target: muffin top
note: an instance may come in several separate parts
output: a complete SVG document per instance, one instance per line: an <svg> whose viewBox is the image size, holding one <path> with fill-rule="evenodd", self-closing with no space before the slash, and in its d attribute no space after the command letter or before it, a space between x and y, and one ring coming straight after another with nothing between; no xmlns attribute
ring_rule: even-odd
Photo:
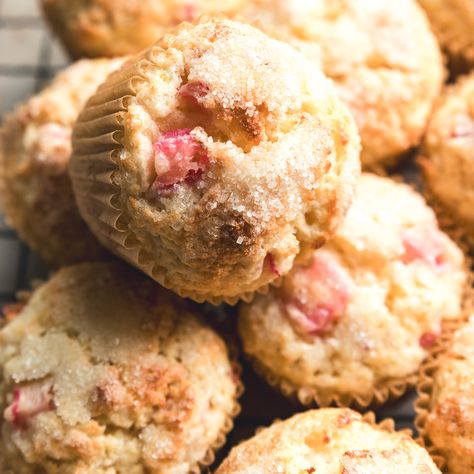
<svg viewBox="0 0 474 474"><path fill-rule="evenodd" d="M154 262L154 267L149 273L165 286L193 298L233 297L259 289L288 271L302 247L321 245L339 223L350 204L359 170L359 140L354 122L323 74L289 46L272 39L250 26L227 20L204 20L194 25L185 24L174 34L167 35L140 59L128 62L117 74L112 74L89 103L75 130L75 151L72 172L82 214L106 245L113 246L97 222L98 211L90 198L89 188L82 189L84 178L107 171L100 156L89 152L96 142L97 150L105 149L109 134L91 137L91 125L99 114L110 111L111 94L130 83L135 95L126 98L126 110L117 112L121 125L117 134L120 144L112 157L118 169L111 177L115 187L114 206L121 210L120 229L130 232L130 242L140 248L142 261ZM103 129L109 133L110 120L107 115L103 120Z"/></svg>
<svg viewBox="0 0 474 474"><path fill-rule="evenodd" d="M468 69L474 65L474 39L472 34L472 30L474 26L474 6L470 0L418 0L425 10L431 22L432 27L439 41L448 54L455 69Z"/></svg>
<svg viewBox="0 0 474 474"><path fill-rule="evenodd" d="M448 214L465 225L470 233L474 230L474 103L474 73L458 80L456 84L448 88L438 102L430 122L424 142L422 165L427 183L435 198L448 210Z"/></svg>
<svg viewBox="0 0 474 474"><path fill-rule="evenodd" d="M382 473L386 474L409 473L427 474L440 472L424 449L419 446L407 433L390 431L387 427L377 426L363 419L360 414L348 409L320 409L304 412L282 422L276 422L270 427L261 431L257 435L234 448L218 469L215 474L245 473L250 474L274 474L278 473L293 474L313 473L322 474L355 474Z"/></svg>
<svg viewBox="0 0 474 474"><path fill-rule="evenodd" d="M373 394L395 379L404 381L416 371L440 332L442 318L456 318L461 310L462 294L468 277L462 252L438 227L434 214L420 195L404 184L370 174L363 174L358 184L355 201L341 227L325 247L309 254L307 260L297 264L283 280L281 287L273 289L268 295L260 295L251 303L242 307L239 328L245 350L277 378L289 382L296 387L316 391L319 403L326 404L336 399L344 405L357 398L365 405ZM399 356L403 346L403 357Z"/></svg>
<svg viewBox="0 0 474 474"><path fill-rule="evenodd" d="M450 345L447 349L436 361L436 370L433 376L433 385L430 403L430 412L426 420L425 433L436 447L440 450L447 462L448 472L452 474L461 474L474 471L474 329L474 317L471 316L470 321L456 332Z"/></svg>
<svg viewBox="0 0 474 474"><path fill-rule="evenodd" d="M184 21L192 21L203 14L232 14L240 9L245 0L155 0L42 0L43 10L55 31L65 44L67 50L74 57L111 57L134 53L151 45L170 29Z"/></svg>
<svg viewBox="0 0 474 474"><path fill-rule="evenodd" d="M120 66L124 60L81 60L58 74L49 86L20 106L12 114L8 115L2 126L0 138L0 197L4 211L10 223L19 233L42 257L49 264L56 266L87 259L92 260L105 254L80 218L74 200L71 183L67 170L71 153L71 141L72 127L85 103L108 74Z"/></svg>
<svg viewBox="0 0 474 474"><path fill-rule="evenodd" d="M375 167L392 163L396 157L419 143L434 100L439 94L444 77L441 54L424 15L415 0L403 0L395 2L379 2L371 0L323 0L313 1L291 0L250 0L242 11L243 17L254 22L271 35L290 41L301 49L314 62L319 63L326 74L334 80L340 97L349 105L359 127L362 140L362 164L367 167Z"/></svg>
<svg viewBox="0 0 474 474"><path fill-rule="evenodd" d="M4 409L1 448L6 467L17 473L33 473L42 468L48 473L108 472L139 473L187 473L195 469L198 463L209 459L210 452L220 443L236 410L235 401L237 386L225 345L215 332L205 326L187 306L146 278L118 263L84 264L61 270L35 292L20 314L0 330L0 399Z"/></svg>

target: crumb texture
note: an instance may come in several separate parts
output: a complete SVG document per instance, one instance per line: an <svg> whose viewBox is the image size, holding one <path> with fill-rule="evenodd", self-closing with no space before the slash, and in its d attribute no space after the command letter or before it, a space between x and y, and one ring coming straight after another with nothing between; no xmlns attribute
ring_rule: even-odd
<svg viewBox="0 0 474 474"><path fill-rule="evenodd" d="M448 472L452 474L463 474L474 471L474 348L474 317L471 316L469 322L457 331L451 345L439 359L437 369L433 376L433 388L430 405L430 411L425 426L426 434L446 459Z"/></svg>
<svg viewBox="0 0 474 474"><path fill-rule="evenodd" d="M474 244L474 173L474 74L460 78L457 83L447 88L445 92L438 102L429 125L423 146L421 162L426 182L432 195L445 211L446 215L463 229L471 244Z"/></svg>
<svg viewBox="0 0 474 474"><path fill-rule="evenodd" d="M347 409L319 409L303 413L281 422L276 422L270 427L259 432L256 436L234 448L218 469L215 474L275 474L279 473L292 474L365 474L374 473L395 474L399 473L436 474L440 473L426 451L422 448L407 433L386 431L363 420L360 414Z"/></svg>
<svg viewBox="0 0 474 474"><path fill-rule="evenodd" d="M1 453L7 468L18 474L42 472L58 474L88 473L107 474L187 473L194 469L223 438L236 409L236 382L226 348L222 340L181 302L151 281L118 263L104 264L84 264L62 270L37 290L21 313L0 331L0 401L3 413Z"/></svg>
<svg viewBox="0 0 474 474"><path fill-rule="evenodd" d="M319 247L334 231L349 207L359 170L359 140L354 122L327 79L302 56L289 46L268 37L254 28L237 22L213 19L201 21L194 25L183 25L174 33L166 36L145 54L146 59L131 61L116 75L112 75L91 102L91 111L84 112L84 120L95 113L93 107L116 86L140 69L142 78L136 81L136 96L127 101L127 109L121 116L123 127L122 147L115 156L117 169L112 178L117 193L113 203L121 212L120 227L130 233L130 242L138 251L138 257L112 242L101 226L100 212L92 208L103 195L94 186L84 187L95 165L99 174L101 169L94 155L87 155L90 132L81 135L88 122L81 123L75 136L76 149L72 172L82 213L99 237L115 251L144 268L164 286L196 299L234 299L268 285L290 269L296 256L307 247ZM97 197L91 204L90 189Z"/></svg>
<svg viewBox="0 0 474 474"><path fill-rule="evenodd" d="M106 254L80 217L75 202L68 170L69 159L71 154L71 136L72 128L82 107L107 75L122 64L122 60L84 60L76 63L59 73L50 85L7 116L0 133L0 201L9 223L19 234L49 265L56 266L101 258Z"/></svg>
<svg viewBox="0 0 474 474"><path fill-rule="evenodd" d="M192 21L204 14L209 15L217 14L230 15L239 10L246 0L83 0L41 0L43 10L53 30L57 34L72 57L111 57L135 53L151 45L170 29L184 21Z"/></svg>
<svg viewBox="0 0 474 474"><path fill-rule="evenodd" d="M420 142L434 101L440 93L444 77L442 59L439 47L425 16L415 0L403 0L395 2L383 2L371 0L323 0L315 1L293 0L250 0L243 10L243 16L272 35L290 42L300 49L315 63L319 63L324 71L335 83L341 98L348 104L356 119L362 138L362 162L365 167L372 168L393 164L398 157Z"/></svg>
<svg viewBox="0 0 474 474"><path fill-rule="evenodd" d="M310 254L308 260L297 264L283 280L281 287L273 289L268 295L259 295L252 303L242 306L239 328L245 351L276 378L289 382L298 390L305 389L316 392L321 403L330 403L334 398L345 404L357 398L364 400L395 381L404 381L416 372L431 346L439 336L442 318L457 318L461 312L463 292L468 278L462 251L438 227L435 215L420 195L404 184L370 174L363 174L358 185L355 201L340 229L325 247ZM399 353L403 346L403 358Z"/></svg>

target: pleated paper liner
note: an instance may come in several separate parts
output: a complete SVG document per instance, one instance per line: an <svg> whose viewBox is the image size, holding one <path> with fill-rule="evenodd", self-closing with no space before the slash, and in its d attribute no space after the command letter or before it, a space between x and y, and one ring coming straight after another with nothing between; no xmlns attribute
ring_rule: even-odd
<svg viewBox="0 0 474 474"><path fill-rule="evenodd" d="M156 67L157 58L162 50L159 46L154 46L134 59L130 60L119 70L112 73L87 104L79 118L74 130L73 141L74 152L70 167L70 171L73 178L76 200L82 215L88 223L91 229L105 247L141 270L163 286L172 290L182 297L190 298L199 303L209 302L215 305L223 303L234 305L240 300L250 303L256 291L249 291L239 295L214 297L206 294L172 285L160 270L159 265L146 250L142 248L133 231L128 229L121 211L117 204L120 190L113 182L112 177L118 170L119 153L123 146L122 141L124 134L124 118L131 99L136 96L140 85L146 81L145 74L148 69ZM270 284L266 284L256 292L267 293Z"/></svg>
<svg viewBox="0 0 474 474"><path fill-rule="evenodd" d="M324 391L313 386L300 387L283 377L277 375L254 358L250 357L250 363L255 371L270 385L286 397L297 402L302 405L308 407L328 407L332 406L341 407L351 407L361 411L365 411L370 408L375 408L391 401L399 400L409 389L415 387L417 380L417 373L411 374L405 377L390 379L373 387L372 392L365 394L341 394L333 392Z"/></svg>
<svg viewBox="0 0 474 474"><path fill-rule="evenodd" d="M237 380L236 394L233 407L225 421L221 431L211 446L207 451L203 459L197 463L197 464L190 468L190 472L194 474L198 474L213 464L216 458L216 454L225 444L227 440L227 436L234 426L234 419L240 414L241 406L239 400L245 390L241 380L242 368L237 359L237 353L233 352L232 345L229 353L231 353L233 370Z"/></svg>
<svg viewBox="0 0 474 474"><path fill-rule="evenodd" d="M417 386L417 391L419 396L415 403L415 413L416 411L415 425L419 433L420 439L420 443L425 447L440 469L444 471L446 467L446 460L442 451L436 446L432 442L426 429L427 418L431 410L431 401L434 385L434 375L438 369L440 357L450 349L456 331L466 324L468 316L467 315L456 320L445 321L444 328L442 336L433 347L429 356L423 364L420 370L420 377Z"/></svg>
<svg viewBox="0 0 474 474"><path fill-rule="evenodd" d="M403 377L387 379L378 382L369 393L359 395L347 393L343 394L322 390L313 386L300 387L286 378L277 375L254 357L246 355L254 370L274 388L288 398L296 401L305 406L313 406L326 407L330 406L351 407L364 411L372 407L375 408L390 402L400 399L408 390L417 386L420 377L419 370ZM474 274L471 270L473 261L465 254L465 269L467 276L463 292L461 314L474 314ZM439 339L444 339L444 331L449 330L450 321L458 322L460 318L453 318L442 323L442 332ZM431 352L426 357L430 357Z"/></svg>

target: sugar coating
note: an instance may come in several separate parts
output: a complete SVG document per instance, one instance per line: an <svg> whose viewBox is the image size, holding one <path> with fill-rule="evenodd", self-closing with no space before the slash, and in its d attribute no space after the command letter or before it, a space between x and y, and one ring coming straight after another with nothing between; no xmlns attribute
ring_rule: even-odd
<svg viewBox="0 0 474 474"><path fill-rule="evenodd" d="M0 456L7 465L0 471L21 474L41 472L66 474L90 473L104 474L189 473L223 435L235 413L236 381L225 345L215 332L203 324L189 308L150 280L119 263L80 265L61 270L35 292L23 311L0 331L0 406L3 413Z"/></svg>
<svg viewBox="0 0 474 474"><path fill-rule="evenodd" d="M59 73L49 86L20 106L5 119L0 136L0 198L3 210L9 222L26 242L49 264L55 266L86 260L94 260L106 254L80 217L75 203L67 167L71 152L71 136L72 128L83 105L109 73L121 66L122 60L85 60L76 63Z"/></svg>
<svg viewBox="0 0 474 474"><path fill-rule="evenodd" d="M447 462L448 472L452 474L463 474L474 470L474 320L472 316L468 323L457 331L451 344L437 361L437 369L433 376L434 383L430 404L430 410L425 427L426 433L437 449L441 451Z"/></svg>
<svg viewBox="0 0 474 474"><path fill-rule="evenodd" d="M294 387L314 390L322 402L329 403L335 398L342 401L358 397L364 399L394 380L403 380L417 371L429 348L439 334L441 318L454 318L460 314L462 296L467 276L462 252L438 227L433 211L427 206L421 196L406 185L369 174L363 174L358 184L356 199L344 222L336 234L322 249L315 251L309 261L296 266L283 281L281 287L264 296L257 296L252 303L242 306L238 327L245 351L278 379L290 382ZM318 306L332 312L332 320L319 331L299 320L306 315L310 323L316 321L313 312ZM306 269L322 258L331 271L329 275L320 270L305 276ZM291 304L295 299L303 303L302 314L296 313ZM416 248L420 240L421 249L415 254L410 243ZM434 247L438 259L431 258Z"/></svg>
<svg viewBox="0 0 474 474"><path fill-rule="evenodd" d="M118 206L123 213L122 220L154 265L153 272L165 286L196 298L233 298L263 287L290 270L295 256L305 248L321 245L337 226L350 204L359 170L359 140L353 120L324 76L289 46L271 39L250 26L226 20L205 20L193 26L185 25L175 34L166 36L153 50L152 66L145 67L146 80L140 83L136 97L130 101L124 122L124 139L118 162L119 170L113 178L120 191ZM172 132L194 141L206 156L205 170L198 181L176 183L164 192L156 191L156 144ZM269 254L278 271L274 272L268 262Z"/></svg>
<svg viewBox="0 0 474 474"><path fill-rule="evenodd" d="M389 474L406 473L421 474L440 473L427 452L414 441L408 433L386 431L363 420L360 414L347 409L318 409L296 415L284 421L278 422L260 432L252 438L235 447L217 470L215 474L275 474L279 473L292 474L363 474L378 473Z"/></svg>
<svg viewBox="0 0 474 474"><path fill-rule="evenodd" d="M348 104L356 119L362 138L362 164L366 167L374 167L391 164L402 154L419 143L435 98L439 95L444 76L441 53L424 15L415 0L384 2L373 0L250 0L241 13L243 18L254 22L268 33L281 39L286 39L302 50L314 62L320 64L326 74L334 81L340 97Z"/></svg>
<svg viewBox="0 0 474 474"><path fill-rule="evenodd" d="M463 229L471 244L474 245L474 73L459 79L457 83L448 88L438 102L430 121L422 149L422 167L427 185L435 198L445 210L446 214L459 224Z"/></svg>
<svg viewBox="0 0 474 474"><path fill-rule="evenodd" d="M192 21L203 14L225 14L230 15L238 11L246 0L86 0L41 0L43 11L53 30L57 34L72 57L112 57L135 53L151 45L170 29L184 21Z"/></svg>
<svg viewBox="0 0 474 474"><path fill-rule="evenodd" d="M474 65L474 39L472 34L472 30L474 26L474 6L470 0L419 0L419 2L426 12L432 27L442 47L446 52L451 60L453 67L467 70Z"/></svg>

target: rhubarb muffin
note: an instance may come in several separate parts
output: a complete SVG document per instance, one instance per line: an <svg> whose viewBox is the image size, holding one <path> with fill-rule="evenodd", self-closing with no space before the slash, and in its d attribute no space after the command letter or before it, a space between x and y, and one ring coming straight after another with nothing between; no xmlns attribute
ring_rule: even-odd
<svg viewBox="0 0 474 474"><path fill-rule="evenodd" d="M423 402L422 418L418 418L417 422L426 444L445 460L446 470L449 474L462 474L474 472L474 317L471 317L468 323L457 330L447 346L434 360L430 360L427 374L429 381L425 379L420 387L423 394L428 388L428 399Z"/></svg>
<svg viewBox="0 0 474 474"><path fill-rule="evenodd" d="M373 417L365 416L348 409L327 408L309 411L294 416L284 421L280 421L261 431L252 438L235 447L217 470L215 474L247 474L274 473L297 474L367 474L372 473L395 474L441 474L428 453L413 440L409 433L393 431L393 422L387 420L379 425L374 424Z"/></svg>
<svg viewBox="0 0 474 474"><path fill-rule="evenodd" d="M72 57L111 57L135 53L151 45L168 30L184 21L192 21L202 14L210 15L217 14L233 15L246 0L78 0L41 0L43 11L52 28Z"/></svg>
<svg viewBox="0 0 474 474"><path fill-rule="evenodd" d="M324 71L335 83L340 96L351 108L360 130L362 141L362 164L366 167L375 168L396 163L397 159L420 141L434 101L439 94L444 78L444 71L440 50L423 12L415 0L387 1L359 0L323 0L317 1L285 0L251 0L241 14L273 36L290 41L301 48L314 62L321 64Z"/></svg>
<svg viewBox="0 0 474 474"><path fill-rule="evenodd" d="M140 56L126 63L120 71L110 75L83 111L74 130L71 171L76 198L82 215L104 245L144 271L166 287L198 301L233 302L267 286L289 271L295 258L306 249L321 246L339 224L351 202L359 171L359 139L354 121L323 74L290 46L272 39L253 27L228 20L204 19L194 25L185 24Z"/></svg>
<svg viewBox="0 0 474 474"><path fill-rule="evenodd" d="M471 0L418 0L425 10L431 22L432 27L442 47L446 52L455 71L470 69L474 64L474 37L472 32L474 28L474 5Z"/></svg>
<svg viewBox="0 0 474 474"><path fill-rule="evenodd" d="M0 141L0 203L9 223L19 234L49 265L56 266L87 260L94 260L106 254L80 217L75 203L68 171L68 165L71 152L71 139L72 127L83 105L109 73L120 66L122 60L85 60L76 63L59 73L50 86L30 99L7 117L1 130Z"/></svg>
<svg viewBox="0 0 474 474"><path fill-rule="evenodd" d="M196 472L199 465L211 463L214 450L222 444L238 410L236 399L239 383L223 340L200 320L185 304L144 276L120 263L92 263L63 268L48 282L36 290L20 314L0 330L0 402L2 409L0 456L5 465L1 471L25 474L41 472L58 474L87 473L101 474L120 473L134 474L145 473L174 474Z"/></svg>
<svg viewBox="0 0 474 474"><path fill-rule="evenodd" d="M464 233L472 248L474 248L474 74L459 79L456 84L449 87L439 101L431 119L425 139L420 161L428 190L441 212Z"/></svg>
<svg viewBox="0 0 474 474"><path fill-rule="evenodd" d="M355 201L340 229L324 248L314 251L308 260L297 264L284 279L281 286L241 307L239 330L245 350L268 381L282 390L286 395L297 396L302 403L353 405L366 406L400 396L414 380L415 374L440 332L442 319L459 317L462 306L462 298L468 276L462 252L438 227L433 211L427 206L421 196L406 185L365 173L359 182Z"/></svg>

